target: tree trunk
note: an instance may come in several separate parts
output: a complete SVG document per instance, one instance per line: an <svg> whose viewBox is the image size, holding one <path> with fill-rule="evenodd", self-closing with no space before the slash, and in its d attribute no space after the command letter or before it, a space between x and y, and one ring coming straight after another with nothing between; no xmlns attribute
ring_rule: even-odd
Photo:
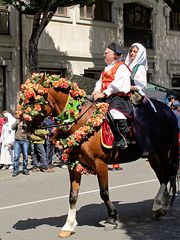
<svg viewBox="0 0 180 240"><path fill-rule="evenodd" d="M40 37L43 31L48 24L49 22L52 18L57 9L57 7L52 7L52 8L39 11L34 15L32 33L29 42L29 50L28 55L29 59L29 71L32 75L33 72L38 72L39 69L38 64L38 45Z"/></svg>
<svg viewBox="0 0 180 240"><path fill-rule="evenodd" d="M38 72L38 41L37 41L32 37L31 39L30 37L29 44L29 56L28 54L29 60L29 71L32 75L33 72Z"/></svg>

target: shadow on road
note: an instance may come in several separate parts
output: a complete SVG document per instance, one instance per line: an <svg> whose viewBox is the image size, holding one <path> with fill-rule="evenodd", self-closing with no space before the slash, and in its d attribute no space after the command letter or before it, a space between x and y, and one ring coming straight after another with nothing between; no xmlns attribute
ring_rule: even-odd
<svg viewBox="0 0 180 240"><path fill-rule="evenodd" d="M133 240L151 240L161 239L165 240L174 239L180 239L180 205L179 198L177 198L173 207L170 208L166 215L156 220L152 218L152 214L151 207L152 209L153 200L148 200L136 203L123 204L123 202L114 202L115 207L118 211L120 217L121 227L126 233L128 237ZM77 220L79 226L86 226L102 227L99 223L107 218L107 212L104 204L92 204L81 207L77 214ZM53 217L38 219L37 218L24 220L20 220L14 224L13 228L17 230L23 230L34 229L42 225L54 226L59 228L63 226L66 220L67 214L59 217Z"/></svg>

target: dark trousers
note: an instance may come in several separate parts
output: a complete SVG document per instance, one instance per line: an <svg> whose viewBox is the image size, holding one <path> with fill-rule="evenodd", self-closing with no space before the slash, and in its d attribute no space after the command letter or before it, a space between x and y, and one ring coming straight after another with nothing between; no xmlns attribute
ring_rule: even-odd
<svg viewBox="0 0 180 240"><path fill-rule="evenodd" d="M132 116L133 114L133 106L128 96L120 96L116 95L113 95L109 96L109 97L105 99L105 102L109 103L109 110L114 109L116 109L123 113L126 117L126 115Z"/></svg>
<svg viewBox="0 0 180 240"><path fill-rule="evenodd" d="M33 168L42 167L43 169L47 169L48 167L47 157L44 144L34 144L34 148L33 161Z"/></svg>
<svg viewBox="0 0 180 240"><path fill-rule="evenodd" d="M48 139L47 138L45 144L47 159L48 165L51 165L52 164L55 151L55 145L51 143L52 142Z"/></svg>

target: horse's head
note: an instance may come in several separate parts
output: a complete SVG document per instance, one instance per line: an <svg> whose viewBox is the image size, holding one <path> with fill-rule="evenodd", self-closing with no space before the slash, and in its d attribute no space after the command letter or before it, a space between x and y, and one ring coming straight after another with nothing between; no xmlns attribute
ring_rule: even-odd
<svg viewBox="0 0 180 240"><path fill-rule="evenodd" d="M75 98L81 97L81 98L85 96L85 92L78 88L77 84L70 81L57 75L46 75L42 73L31 74L33 75L24 82L21 86L21 90L19 96L19 103L16 110L16 114L19 119L23 121L25 126L29 130L36 128L44 119L46 117L52 114L55 117L60 115L64 109L66 105L69 95Z"/></svg>

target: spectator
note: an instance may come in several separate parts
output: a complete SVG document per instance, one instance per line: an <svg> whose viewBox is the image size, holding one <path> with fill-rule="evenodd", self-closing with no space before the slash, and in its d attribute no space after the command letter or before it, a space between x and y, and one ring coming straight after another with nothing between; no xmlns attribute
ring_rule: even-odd
<svg viewBox="0 0 180 240"><path fill-rule="evenodd" d="M53 130L55 123L52 118L53 117L49 116L45 118L43 122L43 126L46 127L47 127L49 133L48 133L46 138L45 141L45 148L47 156L48 166L48 167L52 167L54 155L55 153L55 144L52 143L51 138L53 134Z"/></svg>
<svg viewBox="0 0 180 240"><path fill-rule="evenodd" d="M48 167L47 154L46 156L45 145L45 140L47 133L48 135L48 130L40 128L36 129L34 131L29 137L32 142L34 146L33 164L33 172L39 172L37 171L48 172L54 172L54 170L53 169Z"/></svg>
<svg viewBox="0 0 180 240"><path fill-rule="evenodd" d="M4 116L1 114L0 115L0 136L1 138L2 128L5 122ZM1 150L1 143L0 145L0 152Z"/></svg>
<svg viewBox="0 0 180 240"><path fill-rule="evenodd" d="M180 129L180 102L177 100L173 102L171 106L172 110L176 116L178 121L179 131Z"/></svg>
<svg viewBox="0 0 180 240"><path fill-rule="evenodd" d="M171 108L173 103L176 99L176 97L172 95L169 95L168 97L168 101L167 105Z"/></svg>
<svg viewBox="0 0 180 240"><path fill-rule="evenodd" d="M19 174L19 165L20 155L22 152L23 156L23 166L22 173L25 175L29 175L28 168L27 170L28 162L28 155L29 141L27 137L27 134L23 128L23 123L18 120L16 120L16 122L12 125L12 129L15 130L15 135L14 152L13 170L13 172L12 176L15 177Z"/></svg>
<svg viewBox="0 0 180 240"><path fill-rule="evenodd" d="M14 136L15 132L16 131L12 130L12 125L16 120L9 112L5 111L3 113L5 121L5 122L2 128L2 131L0 139L0 143L2 144L1 149L0 161L0 165L4 167L1 169L13 169L13 158Z"/></svg>

